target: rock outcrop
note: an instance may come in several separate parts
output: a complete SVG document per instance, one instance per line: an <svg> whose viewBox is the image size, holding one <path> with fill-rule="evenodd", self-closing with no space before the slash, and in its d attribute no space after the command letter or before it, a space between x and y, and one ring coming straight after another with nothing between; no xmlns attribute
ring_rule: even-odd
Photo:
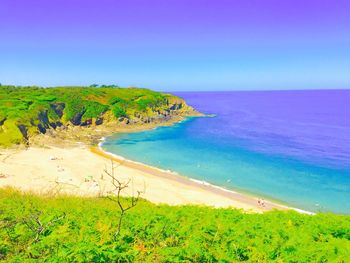
<svg viewBox="0 0 350 263"><path fill-rule="evenodd" d="M51 88L43 89L35 87L18 87L8 86L0 88L0 102L7 106L0 108L0 145L7 145L30 142L31 138L39 134L56 134L62 131L76 131L89 127L92 134L95 126L100 126L98 130L103 130L105 126L113 133L113 127L131 127L136 124L139 128L144 124L148 127L171 121L177 121L186 116L200 115L192 107L188 106L184 100L173 95L160 93L145 89L126 89L106 88L102 89L85 87L73 88ZM11 92L11 99L5 96Z"/></svg>

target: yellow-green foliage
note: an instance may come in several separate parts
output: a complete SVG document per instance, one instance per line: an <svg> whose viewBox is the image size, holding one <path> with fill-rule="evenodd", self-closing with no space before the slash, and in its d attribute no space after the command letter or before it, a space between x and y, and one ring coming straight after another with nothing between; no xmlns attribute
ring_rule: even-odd
<svg viewBox="0 0 350 263"><path fill-rule="evenodd" d="M350 217L331 214L306 215L291 211L287 212L270 212L262 214L248 214L232 209L217 209L195 206L172 207L164 205L156 205L143 201L127 212L119 237L113 239L119 217L119 211L115 203L106 198L57 197L53 198L19 194L16 190L0 190L0 258L9 262L205 262L236 262L240 261L257 262L347 262L350 258ZM65 214L64 218L57 221L46 227L37 242L35 242L36 234L23 222L28 222L29 217L40 212L40 222L44 225Z"/></svg>
<svg viewBox="0 0 350 263"><path fill-rule="evenodd" d="M104 86L99 88L93 87L58 87L50 88L30 87L0 86L0 145L8 145L22 142L24 136L19 130L18 126L22 124L29 137L39 132L41 127L45 128L55 127L57 122L64 124L71 122L75 125L79 125L85 121L100 118L105 112L111 112L115 118L124 117L133 118L135 115L140 116L144 115L151 116L157 112L162 111L168 107L168 100L174 96L163 94L146 89L134 88L121 88Z"/></svg>
<svg viewBox="0 0 350 263"><path fill-rule="evenodd" d="M14 120L6 120L2 126L0 126L0 145L9 146L14 143L18 143L17 144L22 142L23 136L17 126L15 122L17 122Z"/></svg>

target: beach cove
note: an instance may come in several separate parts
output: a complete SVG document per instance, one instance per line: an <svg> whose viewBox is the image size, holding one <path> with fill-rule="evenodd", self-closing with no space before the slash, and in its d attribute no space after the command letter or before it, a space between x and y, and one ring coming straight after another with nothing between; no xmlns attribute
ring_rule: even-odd
<svg viewBox="0 0 350 263"><path fill-rule="evenodd" d="M147 123L109 123L99 126L72 126L56 131L51 129L45 134L40 134L31 138L31 148L15 147L9 150L2 149L0 155L3 160L1 167L0 186L8 186L30 191L46 193L57 192L87 196L105 195L110 189L106 181L98 181L105 168L110 166L111 158L118 165L121 175L134 179L133 185L146 190L144 198L158 204L163 203L171 205L194 204L222 207L234 207L252 211L265 211L275 208L284 210L288 207L300 211L348 213L347 203L342 201L347 196L348 152L342 145L328 145L328 140L316 141L305 141L314 134L314 130L298 121L299 116L291 116L297 119L289 122L289 129L284 129L285 125L282 119L285 109L280 107L280 116L274 116L267 111L263 117L256 116L256 109L266 108L274 96L283 98L289 92L267 92L225 93L191 93L179 94L202 112L209 114L203 119L201 114L194 112L194 117L174 113L168 120L158 120ZM322 99L326 94L338 99L340 92L310 92L293 92L289 99L301 98L307 100L312 95L320 96L320 104L326 103ZM322 135L327 136L332 133L333 141L347 138L335 124L344 119L340 118L334 125L323 126ZM321 159L314 143L322 143L323 150L331 150ZM265 199L265 207L258 204L258 199ZM302 143L294 142L290 139L303 139ZM210 104L206 104L206 96L210 97ZM260 104L254 102L254 97L259 98ZM339 147L337 152L333 152L334 146ZM343 151L344 155L339 155L338 151ZM252 100L256 108L251 107ZM303 117L315 118L311 115ZM348 95L344 92L344 99ZM335 198L340 202L333 202Z"/></svg>
<svg viewBox="0 0 350 263"><path fill-rule="evenodd" d="M133 185L124 193L131 196L133 191L144 191L142 197L156 204L181 205L206 205L216 207L232 207L254 212L260 212L275 209L286 209L286 207L266 201L266 207L258 206L257 199L237 193L225 191L214 186L197 183L186 178L156 168L113 156L96 147L90 147L86 145L77 145L66 148L60 147L33 147L23 150L14 149L8 150L0 150L2 177L0 177L0 187L12 187L22 190L46 195L65 194L83 196L102 196L111 190L111 184L107 177L102 178L103 170L110 167L112 159L117 167L115 176L124 181L131 179Z"/></svg>

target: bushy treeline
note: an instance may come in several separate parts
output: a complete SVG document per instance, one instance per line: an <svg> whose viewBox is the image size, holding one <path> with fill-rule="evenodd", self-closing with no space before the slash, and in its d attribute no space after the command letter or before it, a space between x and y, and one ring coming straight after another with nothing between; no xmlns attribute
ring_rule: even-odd
<svg viewBox="0 0 350 263"><path fill-rule="evenodd" d="M110 121L124 119L131 120L136 118L149 121L149 117L156 116L165 112L171 107L171 101L181 101L179 98L146 89L136 88L121 88L114 86L109 87L105 86L97 87L56 87L52 88L30 87L0 86L0 145L10 145L16 143L20 143L32 136L38 133L45 133L47 129L51 128L55 129L68 123L81 126L96 125L102 124L105 121Z"/></svg>
<svg viewBox="0 0 350 263"><path fill-rule="evenodd" d="M120 213L115 203L106 198L50 197L42 197L26 194L21 194L13 190L0 190L0 260L11 262L236 262L240 261L257 262L348 262L350 258L350 217L331 214L319 214L312 216L291 211L287 212L277 211L260 214L251 214L232 209L218 209L196 206L186 206L172 207L164 205L155 205L143 200L125 215L120 234L114 237Z"/></svg>

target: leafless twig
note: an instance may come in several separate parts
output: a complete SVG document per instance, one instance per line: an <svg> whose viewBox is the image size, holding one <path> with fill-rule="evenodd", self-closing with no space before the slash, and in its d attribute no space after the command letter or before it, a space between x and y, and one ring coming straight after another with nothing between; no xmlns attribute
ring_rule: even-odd
<svg viewBox="0 0 350 263"><path fill-rule="evenodd" d="M123 218L126 212L132 208L136 206L140 199L141 194L143 194L143 191L137 191L136 197L133 191L131 198L131 202L127 203L126 202L122 202L121 197L122 191L130 186L131 179L129 179L125 182L123 182L116 177L115 174L115 169L123 163L121 163L117 166L115 166L113 160L111 160L111 168L110 172L107 168L104 169L104 173L112 179L112 184L114 188L110 193L113 193L113 196L109 195L106 197L117 203L120 213L119 221L117 226L117 230L114 235L115 238L120 234Z"/></svg>
<svg viewBox="0 0 350 263"><path fill-rule="evenodd" d="M39 241L42 234L46 231L53 225L57 222L61 220L66 216L64 212L61 216L57 216L47 222L43 222L40 218L43 212L39 211L31 214L27 217L23 219L23 223L35 234L35 237L34 241L35 243Z"/></svg>

